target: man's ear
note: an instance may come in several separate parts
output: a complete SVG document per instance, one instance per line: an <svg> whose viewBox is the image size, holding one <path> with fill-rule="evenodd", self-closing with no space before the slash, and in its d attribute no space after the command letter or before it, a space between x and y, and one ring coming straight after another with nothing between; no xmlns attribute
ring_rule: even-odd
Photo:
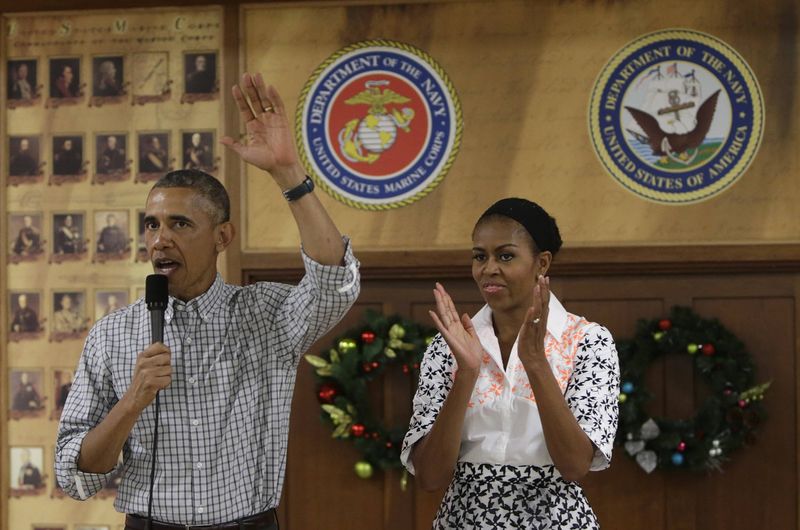
<svg viewBox="0 0 800 530"><path fill-rule="evenodd" d="M234 239L236 231L234 225L230 222L224 222L217 227L216 232L216 242L215 247L218 253L220 253L226 249Z"/></svg>

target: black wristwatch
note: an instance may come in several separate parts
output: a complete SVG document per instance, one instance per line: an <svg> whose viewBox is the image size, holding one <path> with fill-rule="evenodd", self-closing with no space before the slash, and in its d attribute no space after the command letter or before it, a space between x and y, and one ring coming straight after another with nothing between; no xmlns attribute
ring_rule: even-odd
<svg viewBox="0 0 800 530"><path fill-rule="evenodd" d="M287 201L291 202L297 200L308 193L314 190L314 183L312 179L307 175L302 183L290 189L283 191L283 194Z"/></svg>

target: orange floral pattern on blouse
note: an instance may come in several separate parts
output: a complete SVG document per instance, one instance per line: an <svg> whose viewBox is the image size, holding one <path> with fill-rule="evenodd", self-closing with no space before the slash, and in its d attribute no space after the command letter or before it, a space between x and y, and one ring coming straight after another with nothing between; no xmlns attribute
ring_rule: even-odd
<svg viewBox="0 0 800 530"><path fill-rule="evenodd" d="M502 395L505 385L510 384L512 393L535 402L536 399L523 365L516 354L509 358L509 365L505 372L497 365L489 354L485 353L482 360L481 371L479 375L468 406L484 405ZM546 336L545 354L560 389L564 393L574 368L575 359L580 342L584 336L588 321L581 317L568 313L565 327L561 337L557 340L549 331Z"/></svg>

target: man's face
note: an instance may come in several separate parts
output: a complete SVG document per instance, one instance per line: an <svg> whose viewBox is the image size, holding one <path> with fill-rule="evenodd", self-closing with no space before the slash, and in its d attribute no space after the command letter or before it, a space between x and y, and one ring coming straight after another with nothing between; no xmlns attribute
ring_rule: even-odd
<svg viewBox="0 0 800 530"><path fill-rule="evenodd" d="M72 306L72 300L71 296L67 295L63 295L61 299L61 305L62 309L67 310L69 310Z"/></svg>
<svg viewBox="0 0 800 530"><path fill-rule="evenodd" d="M23 63L18 67L17 72L17 77L19 80L23 80L27 78L28 74L28 69L27 65Z"/></svg>
<svg viewBox="0 0 800 530"><path fill-rule="evenodd" d="M26 214L23 219L25 229L26 228L31 228L32 226L32 220L31 216L27 216Z"/></svg>
<svg viewBox="0 0 800 530"><path fill-rule="evenodd" d="M107 145L109 149L115 149L117 144L117 140L115 136L109 136L107 139Z"/></svg>
<svg viewBox="0 0 800 530"><path fill-rule="evenodd" d="M199 147L201 142L201 138L200 133L194 133L191 138L192 145L195 147Z"/></svg>
<svg viewBox="0 0 800 530"><path fill-rule="evenodd" d="M117 222L116 219L115 215L111 214L109 214L106 219L108 227L109 226L115 226Z"/></svg>
<svg viewBox="0 0 800 530"><path fill-rule="evenodd" d="M20 142L19 148L20 152L28 151L29 147L29 141L27 138L23 138Z"/></svg>
<svg viewBox="0 0 800 530"><path fill-rule="evenodd" d="M22 372L20 376L20 380L21 384L25 385L28 384L29 380L29 376L27 372Z"/></svg>
<svg viewBox="0 0 800 530"><path fill-rule="evenodd" d="M118 302L116 295L110 294L108 297L108 306L111 307L116 307Z"/></svg>
<svg viewBox="0 0 800 530"><path fill-rule="evenodd" d="M205 56L201 55L200 55L196 57L195 62L195 67L196 71L205 71L206 67L206 60Z"/></svg>
<svg viewBox="0 0 800 530"><path fill-rule="evenodd" d="M18 296L18 305L20 309L25 309L27 306L27 296L23 294Z"/></svg>
<svg viewBox="0 0 800 530"><path fill-rule="evenodd" d="M64 220L64 222L65 226L70 227L72 226L73 222L71 215L67 215Z"/></svg>
<svg viewBox="0 0 800 530"><path fill-rule="evenodd" d="M72 140L67 139L67 140L64 141L63 146L63 150L66 151L70 151L72 148Z"/></svg>
<svg viewBox="0 0 800 530"><path fill-rule="evenodd" d="M73 78L73 72L71 67L69 66L65 66L62 71L62 76L67 84L71 83L71 82Z"/></svg>
<svg viewBox="0 0 800 530"><path fill-rule="evenodd" d="M153 149L160 149L160 141L158 137L154 136L151 141L151 145Z"/></svg>
<svg viewBox="0 0 800 530"><path fill-rule="evenodd" d="M210 213L214 210L209 201L190 188L153 188L148 196L145 213L145 244L155 273L163 274L168 277L170 295L179 299L187 301L205 292L215 279L217 254L225 248L221 238L222 225L216 225Z"/></svg>

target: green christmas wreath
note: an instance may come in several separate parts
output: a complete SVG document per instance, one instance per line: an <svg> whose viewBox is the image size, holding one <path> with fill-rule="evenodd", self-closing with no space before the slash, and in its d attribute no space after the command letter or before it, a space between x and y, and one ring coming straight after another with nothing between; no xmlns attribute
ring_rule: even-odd
<svg viewBox="0 0 800 530"><path fill-rule="evenodd" d="M399 456L407 425L388 427L374 414L369 403L367 387L369 382L379 378L388 368L397 367L415 381L426 346L433 340L435 330L404 319L396 315L387 317L372 311L367 311L362 325L337 338L331 348L321 356L305 355L306 360L314 367L317 378L317 397L322 409L322 418L333 427L333 438L351 440L363 456L354 466L355 473L364 480L372 476L375 468L383 470L401 467ZM402 483L404 488L407 476L403 474Z"/></svg>
<svg viewBox="0 0 800 530"><path fill-rule="evenodd" d="M703 319L687 307L673 307L669 319L639 320L635 338L617 343L621 369L619 426L615 440L648 474L657 468L698 470L719 469L735 450L754 441L757 427L766 415L761 401L770 383L756 384L754 363L741 342L715 319ZM645 406L653 397L645 386L644 377L651 363L667 354L688 355L692 360L695 372L710 388L710 393L692 418L677 420L650 417Z"/></svg>

